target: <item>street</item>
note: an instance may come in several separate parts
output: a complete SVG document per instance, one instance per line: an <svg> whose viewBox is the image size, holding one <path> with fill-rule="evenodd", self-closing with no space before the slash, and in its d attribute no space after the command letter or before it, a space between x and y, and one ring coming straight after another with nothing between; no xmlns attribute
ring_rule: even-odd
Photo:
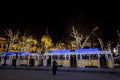
<svg viewBox="0 0 120 80"><path fill-rule="evenodd" d="M47 71L33 70L25 70L9 69L0 69L0 80L120 80L120 73L107 73L91 72L67 72L57 71L57 74L56 75L52 75L52 72L51 71Z"/></svg>

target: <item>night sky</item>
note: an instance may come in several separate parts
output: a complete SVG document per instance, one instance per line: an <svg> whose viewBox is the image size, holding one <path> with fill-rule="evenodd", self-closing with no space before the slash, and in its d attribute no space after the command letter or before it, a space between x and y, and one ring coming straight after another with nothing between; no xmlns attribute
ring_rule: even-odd
<svg viewBox="0 0 120 80"><path fill-rule="evenodd" d="M120 30L120 14L119 10L120 10L119 2L114 2L110 1L102 2L96 1L93 2L85 0L83 1L76 2L70 1L62 2L40 1L26 1L16 2L18 1L11 2L11 0L9 2L1 1L0 4L0 33L4 33L4 31L8 28L10 28L14 30L14 31L18 30L22 33L27 32L28 34L37 35L38 38L42 38L41 37L45 32L46 28L48 28L48 32L53 39L53 41L58 41L63 39L63 37L68 31L71 26L75 25L79 27L80 27L81 24L84 30L84 28L83 26L91 27L96 25L99 26L102 34L103 39L106 41L110 40L115 41L117 40L117 35L116 30Z"/></svg>

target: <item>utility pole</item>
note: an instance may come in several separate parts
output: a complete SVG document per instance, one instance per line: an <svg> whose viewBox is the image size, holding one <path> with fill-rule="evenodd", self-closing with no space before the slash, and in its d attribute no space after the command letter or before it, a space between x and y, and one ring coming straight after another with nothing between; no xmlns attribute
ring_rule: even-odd
<svg viewBox="0 0 120 80"><path fill-rule="evenodd" d="M90 39L91 46L89 47L93 48L93 43L92 36L92 32L90 26L88 27L89 31Z"/></svg>
<svg viewBox="0 0 120 80"><path fill-rule="evenodd" d="M91 44L91 48L93 48L93 45L92 34L90 29L90 36Z"/></svg>

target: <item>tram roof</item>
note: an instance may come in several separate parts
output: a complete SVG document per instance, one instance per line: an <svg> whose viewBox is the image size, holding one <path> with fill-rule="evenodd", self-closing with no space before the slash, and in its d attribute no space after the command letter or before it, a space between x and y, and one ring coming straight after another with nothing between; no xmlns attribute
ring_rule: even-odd
<svg viewBox="0 0 120 80"><path fill-rule="evenodd" d="M110 51L101 51L97 48L90 48L88 49L75 49L74 51L66 50L53 50L49 53L45 53L45 55L50 55L54 54L58 55L63 54L112 54L112 52Z"/></svg>
<svg viewBox="0 0 120 80"><path fill-rule="evenodd" d="M9 55L14 54L14 52L4 52L0 55Z"/></svg>
<svg viewBox="0 0 120 80"><path fill-rule="evenodd" d="M79 53L88 52L96 52L100 50L97 48L84 48L82 49L75 49L75 52L81 52Z"/></svg>
<svg viewBox="0 0 120 80"><path fill-rule="evenodd" d="M63 49L64 50L52 50L51 53L69 53L70 51L71 50L67 50Z"/></svg>
<svg viewBox="0 0 120 80"><path fill-rule="evenodd" d="M32 54L29 52L21 52L21 55L28 54Z"/></svg>
<svg viewBox="0 0 120 80"><path fill-rule="evenodd" d="M37 53L25 52L4 52L1 54L0 55L4 55L2 56L7 55L16 55L14 54L20 55L24 55L28 54L35 55L41 55Z"/></svg>
<svg viewBox="0 0 120 80"><path fill-rule="evenodd" d="M28 54L33 55L41 55L37 53L25 52L18 52L18 55L24 55Z"/></svg>
<svg viewBox="0 0 120 80"><path fill-rule="evenodd" d="M32 53L29 55L40 55L42 54L36 53Z"/></svg>

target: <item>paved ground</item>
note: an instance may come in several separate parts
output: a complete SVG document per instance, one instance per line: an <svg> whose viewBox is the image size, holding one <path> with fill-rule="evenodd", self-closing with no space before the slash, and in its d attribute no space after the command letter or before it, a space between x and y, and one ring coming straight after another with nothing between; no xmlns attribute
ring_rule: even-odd
<svg viewBox="0 0 120 80"><path fill-rule="evenodd" d="M119 72L120 74L120 68L78 68L64 67L58 67L58 71L65 71L69 72L67 71L72 72L100 72L104 73L117 72L118 73ZM47 67L37 66L31 67L33 66L16 66L16 69L20 69L29 70L38 70L47 71L51 71L52 67ZM0 69L14 69L14 67L12 66L0 66Z"/></svg>
<svg viewBox="0 0 120 80"><path fill-rule="evenodd" d="M52 75L52 72L51 71L47 71L33 70L27 70L21 69L23 70L15 69L0 69L0 80L120 80L120 73L111 73L113 74L109 73L103 73L87 72L65 72L57 71L57 75Z"/></svg>

